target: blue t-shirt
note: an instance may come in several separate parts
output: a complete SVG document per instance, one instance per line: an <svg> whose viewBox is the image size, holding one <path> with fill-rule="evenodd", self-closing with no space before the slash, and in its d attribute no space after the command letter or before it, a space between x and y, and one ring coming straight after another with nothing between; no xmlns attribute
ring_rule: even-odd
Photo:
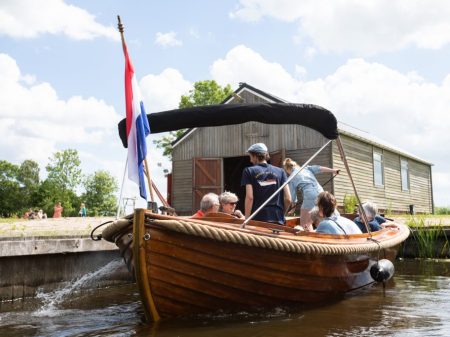
<svg viewBox="0 0 450 337"><path fill-rule="evenodd" d="M382 217L378 215L376 215L374 219L368 222L371 232L378 231L382 229L381 225L383 223L387 221ZM367 233L367 230L365 225L363 221L360 217L356 217L354 220L355 224L356 223L363 233Z"/></svg>
<svg viewBox="0 0 450 337"><path fill-rule="evenodd" d="M322 187L316 179L315 174L320 173L320 165L313 165L311 166L307 166L299 173L289 182L289 186L292 199L293 203L297 201L297 190L301 189L303 193L303 199L311 199L314 201L318 194L323 191ZM294 175L300 170L297 168L290 174ZM306 208L312 208L311 206Z"/></svg>
<svg viewBox="0 0 450 337"><path fill-rule="evenodd" d="M264 163L245 168L242 175L241 184L243 186L250 184L253 188L253 198L252 213L262 205L287 179L284 170L266 163ZM282 189L279 194L269 201L265 206L253 219L261 221L265 221L275 223L284 224L285 220L284 213L284 194Z"/></svg>

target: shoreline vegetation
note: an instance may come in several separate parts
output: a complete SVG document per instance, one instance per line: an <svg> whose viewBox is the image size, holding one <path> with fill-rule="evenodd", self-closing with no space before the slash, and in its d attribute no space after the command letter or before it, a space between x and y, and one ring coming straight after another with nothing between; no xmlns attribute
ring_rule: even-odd
<svg viewBox="0 0 450 337"><path fill-rule="evenodd" d="M24 238L47 237L52 238L70 236L77 236L84 237L89 236L92 230L93 229L104 222L109 221L114 219L114 217L65 217L61 218L51 218L39 220L31 220L12 218L0 218L0 240L4 240L10 238Z"/></svg>

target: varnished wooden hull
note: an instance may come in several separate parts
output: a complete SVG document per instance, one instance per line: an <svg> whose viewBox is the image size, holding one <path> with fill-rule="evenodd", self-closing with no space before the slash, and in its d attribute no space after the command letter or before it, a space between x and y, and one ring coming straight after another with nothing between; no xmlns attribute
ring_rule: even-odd
<svg viewBox="0 0 450 337"><path fill-rule="evenodd" d="M141 210L136 213L134 220L133 242L130 243L131 225L125 229L114 240L121 250L129 268L136 276L138 286L140 290L147 318L151 320L168 317L190 315L198 313L222 311L233 311L252 308L266 308L303 303L318 303L338 298L348 292L368 285L373 282L369 270L378 257L378 251L371 250L354 253L325 253L288 251L224 241L172 230L159 223L155 224L150 220L156 215L147 215ZM323 242L332 246L336 239L329 235L312 234L297 236L290 231L281 235L272 233L270 229L254 227L248 230L249 235L258 234L269 240L280 239L295 242L310 242L314 245ZM385 248L381 252L381 258L395 259L397 245ZM362 245L367 239L367 235L358 235L353 239L342 236L339 240ZM213 228L233 230L230 224L221 224L216 221ZM155 216L160 219L174 219L173 217ZM207 222L197 221L203 225L208 226ZM240 230L245 237L247 232Z"/></svg>

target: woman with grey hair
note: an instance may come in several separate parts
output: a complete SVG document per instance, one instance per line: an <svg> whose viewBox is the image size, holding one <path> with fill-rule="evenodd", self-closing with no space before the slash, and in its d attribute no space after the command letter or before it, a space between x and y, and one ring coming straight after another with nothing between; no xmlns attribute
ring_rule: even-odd
<svg viewBox="0 0 450 337"><path fill-rule="evenodd" d="M382 228L381 224L382 224L387 221L386 220L385 218L377 214L378 212L378 208L376 204L372 202L366 202L362 204L362 207L367 218L369 227L370 227L370 231L377 231L381 229ZM367 233L367 229L362 219L359 216L354 219L355 224L356 223L363 233Z"/></svg>
<svg viewBox="0 0 450 337"><path fill-rule="evenodd" d="M240 210L236 210L236 206L238 202L238 198L237 195L231 192L225 191L219 197L220 207L219 211L225 213L226 213L241 219L244 219L245 217Z"/></svg>

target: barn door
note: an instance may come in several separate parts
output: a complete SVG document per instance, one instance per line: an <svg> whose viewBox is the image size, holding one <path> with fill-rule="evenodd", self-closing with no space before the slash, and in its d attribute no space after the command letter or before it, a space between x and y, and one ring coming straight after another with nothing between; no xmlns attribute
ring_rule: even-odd
<svg viewBox="0 0 450 337"><path fill-rule="evenodd" d="M270 164L274 166L281 167L282 167L283 160L285 159L285 149L281 149L273 152L270 152Z"/></svg>
<svg viewBox="0 0 450 337"><path fill-rule="evenodd" d="M212 193L220 194L222 190L222 158L194 158L193 165L193 212L199 209L201 198L207 193L214 192Z"/></svg>

